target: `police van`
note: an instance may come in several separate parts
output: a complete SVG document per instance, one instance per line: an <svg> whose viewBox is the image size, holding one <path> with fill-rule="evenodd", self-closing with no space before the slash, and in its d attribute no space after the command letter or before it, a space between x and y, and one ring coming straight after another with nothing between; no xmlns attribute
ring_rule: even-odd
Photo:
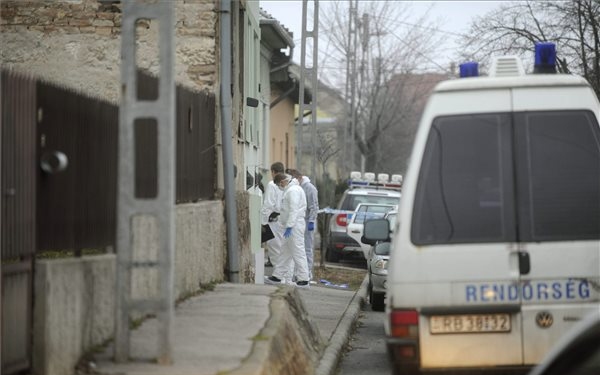
<svg viewBox="0 0 600 375"><path fill-rule="evenodd" d="M526 74L520 60L514 56L494 59L487 77L479 76L475 63L460 65L462 78L439 83L428 102L421 119L403 188L389 260L385 326L389 353L394 360L394 373L415 374L429 370L523 370L538 363L558 339L587 314L600 311L600 105L588 82L577 75L554 74L555 46L548 43L537 44L534 74ZM382 241L385 224L381 219L365 223L365 236Z"/></svg>

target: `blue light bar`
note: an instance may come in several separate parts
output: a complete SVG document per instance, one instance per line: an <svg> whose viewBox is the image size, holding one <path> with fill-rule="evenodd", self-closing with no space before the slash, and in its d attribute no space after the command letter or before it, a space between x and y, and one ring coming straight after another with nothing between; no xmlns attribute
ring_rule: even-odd
<svg viewBox="0 0 600 375"><path fill-rule="evenodd" d="M535 43L535 56L534 73L556 73L556 47L554 43L546 42Z"/></svg>
<svg viewBox="0 0 600 375"><path fill-rule="evenodd" d="M466 62L459 65L460 73L460 77L463 78L471 77L475 77L479 76L478 69L478 63L476 62Z"/></svg>

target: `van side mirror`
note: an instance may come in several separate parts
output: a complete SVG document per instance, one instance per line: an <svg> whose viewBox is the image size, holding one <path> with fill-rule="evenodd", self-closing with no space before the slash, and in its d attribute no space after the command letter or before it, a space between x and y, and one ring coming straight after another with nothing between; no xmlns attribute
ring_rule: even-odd
<svg viewBox="0 0 600 375"><path fill-rule="evenodd" d="M363 234L361 241L372 245L376 242L381 241L390 241L390 225L387 219L381 219L374 219L368 220L364 223ZM370 241L372 242L365 242Z"/></svg>
<svg viewBox="0 0 600 375"><path fill-rule="evenodd" d="M361 241L362 243L374 246L377 242L377 240L374 240L366 238L363 234L361 237Z"/></svg>

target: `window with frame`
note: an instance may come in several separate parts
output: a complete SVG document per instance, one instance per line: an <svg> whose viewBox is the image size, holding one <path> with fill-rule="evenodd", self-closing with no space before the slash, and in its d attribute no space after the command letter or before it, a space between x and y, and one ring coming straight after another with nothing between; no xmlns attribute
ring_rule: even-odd
<svg viewBox="0 0 600 375"><path fill-rule="evenodd" d="M416 245L479 242L548 241L600 238L600 131L593 113L586 111L540 111L534 112L447 116L434 119L427 142L419 176L413 211L411 238Z"/></svg>

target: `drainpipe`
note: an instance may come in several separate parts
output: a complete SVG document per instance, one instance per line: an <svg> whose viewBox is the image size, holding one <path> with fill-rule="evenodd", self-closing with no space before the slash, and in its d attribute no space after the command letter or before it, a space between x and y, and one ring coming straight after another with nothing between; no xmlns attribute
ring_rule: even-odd
<svg viewBox="0 0 600 375"><path fill-rule="evenodd" d="M234 166L232 154L232 136L231 123L232 118L231 79L231 47L230 43L231 37L231 0L221 0L220 13L220 53L221 57L220 90L220 103L223 168L225 196L226 224L227 249L229 270L228 271L230 282L239 283L238 229L234 178L233 174L234 170Z"/></svg>

